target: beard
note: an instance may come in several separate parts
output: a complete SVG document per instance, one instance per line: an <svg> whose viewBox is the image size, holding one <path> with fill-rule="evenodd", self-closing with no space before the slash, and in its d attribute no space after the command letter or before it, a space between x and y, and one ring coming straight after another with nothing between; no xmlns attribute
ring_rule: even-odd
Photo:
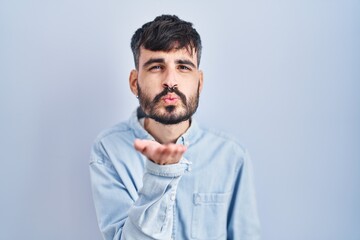
<svg viewBox="0 0 360 240"><path fill-rule="evenodd" d="M199 100L199 92L200 82L199 84L196 93L188 98L180 91L176 88L165 88L162 92L158 94L152 100L140 87L138 83L137 85L138 95L140 106L145 116L165 125L177 124L184 121L189 120L196 111L198 106ZM171 105L163 106L161 105L162 97L166 96L170 92L174 92L180 99L178 100L182 103L179 105Z"/></svg>

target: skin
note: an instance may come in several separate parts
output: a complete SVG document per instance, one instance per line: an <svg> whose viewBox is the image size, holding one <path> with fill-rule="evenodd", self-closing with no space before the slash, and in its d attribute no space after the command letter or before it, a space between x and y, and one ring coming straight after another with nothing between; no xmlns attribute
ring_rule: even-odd
<svg viewBox="0 0 360 240"><path fill-rule="evenodd" d="M198 69L196 52L190 53L185 49L175 49L169 52L157 51L152 51L142 48L140 48L139 68L131 71L129 78L129 82L130 88L134 95L138 96L138 90L137 85L152 99L165 88L176 86L188 99L196 96L198 89L200 94L203 86L203 73ZM149 118L145 118L145 129L154 137L156 141L144 140L135 140L134 145L135 149L154 162L161 165L172 164L178 163L186 149L185 145L175 144L176 140L190 127L190 120L186 120L177 124L166 125L155 121ZM157 104L157 111L161 114L182 114L185 110L181 101L175 94L170 94L166 96ZM174 112L168 112L165 107L170 105L175 106ZM147 113L146 109L143 110Z"/></svg>

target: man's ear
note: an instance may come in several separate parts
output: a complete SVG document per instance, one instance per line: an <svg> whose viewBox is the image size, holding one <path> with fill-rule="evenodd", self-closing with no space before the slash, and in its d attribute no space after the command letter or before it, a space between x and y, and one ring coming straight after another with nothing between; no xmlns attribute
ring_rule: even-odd
<svg viewBox="0 0 360 240"><path fill-rule="evenodd" d="M134 69L130 72L129 79L129 85L132 92L135 96L138 96L138 90L137 86L138 76L138 71Z"/></svg>
<svg viewBox="0 0 360 240"><path fill-rule="evenodd" d="M201 93L203 86L203 73L200 69L199 71L199 93Z"/></svg>

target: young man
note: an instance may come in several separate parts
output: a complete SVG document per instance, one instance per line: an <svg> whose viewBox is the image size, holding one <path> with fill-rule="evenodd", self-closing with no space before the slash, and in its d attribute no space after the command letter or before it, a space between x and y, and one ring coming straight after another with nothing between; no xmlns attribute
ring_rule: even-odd
<svg viewBox="0 0 360 240"><path fill-rule="evenodd" d="M205 240L220 239L259 240L259 227L251 169L251 165L246 152L237 142L225 134L200 128L192 117L198 106L199 96L203 86L203 75L199 68L201 52L201 43L200 36L190 23L182 20L175 16L162 15L138 29L132 37L131 46L134 56L136 70L131 71L129 81L131 90L139 100L140 105L127 122L121 123L104 132L97 138L92 151L90 167L93 194L99 225L105 239L121 239L132 240L161 239L165 240L176 239L201 239Z"/></svg>

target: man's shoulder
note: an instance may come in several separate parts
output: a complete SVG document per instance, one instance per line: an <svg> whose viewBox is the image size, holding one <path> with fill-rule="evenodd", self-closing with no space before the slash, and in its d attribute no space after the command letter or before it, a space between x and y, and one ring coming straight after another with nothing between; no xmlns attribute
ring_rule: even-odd
<svg viewBox="0 0 360 240"><path fill-rule="evenodd" d="M95 161L102 163L106 163L112 166L110 162L111 156L117 156L121 153L128 151L128 149L132 147L132 144L134 137L133 131L131 127L128 122L121 122L117 124L100 132L93 143L92 150L92 156L91 160L94 162Z"/></svg>
<svg viewBox="0 0 360 240"><path fill-rule="evenodd" d="M130 134L132 134L132 129L128 122L126 121L122 121L124 122L119 122L119 123L103 130L99 133L95 139L95 143L114 138L119 138L126 137Z"/></svg>
<svg viewBox="0 0 360 240"><path fill-rule="evenodd" d="M235 135L221 130L210 128L205 128L201 127L202 135L204 140L209 141L215 142L220 145L230 147L234 149L236 151L241 155L246 154L246 149Z"/></svg>

